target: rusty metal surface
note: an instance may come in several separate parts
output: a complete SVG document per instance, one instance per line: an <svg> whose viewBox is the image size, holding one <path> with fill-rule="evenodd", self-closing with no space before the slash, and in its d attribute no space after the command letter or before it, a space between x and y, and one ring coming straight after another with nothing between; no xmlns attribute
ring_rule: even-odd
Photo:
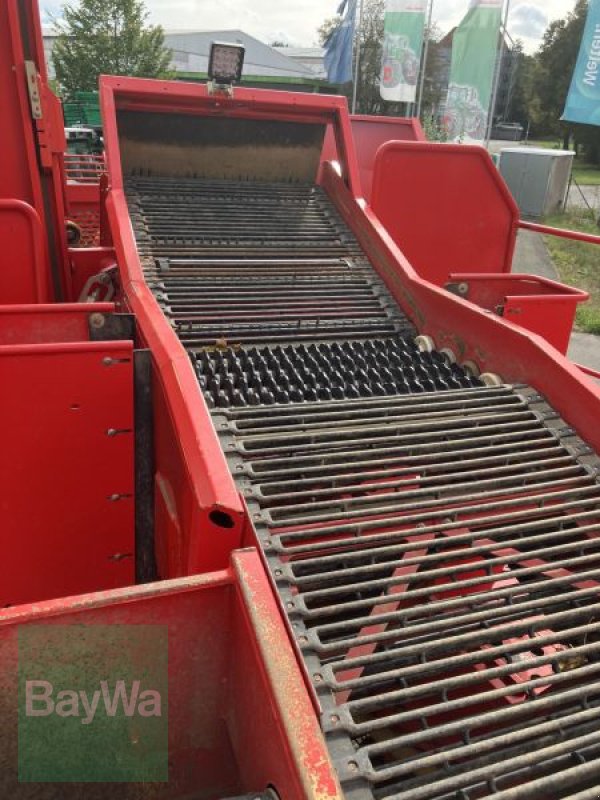
<svg viewBox="0 0 600 800"><path fill-rule="evenodd" d="M273 120L239 119L234 126L227 117L202 117L186 114L166 114L125 110L118 113L118 122L122 163L125 174L148 174L167 176L192 176L215 179L273 181L292 181L314 182L319 166L325 130L324 125L314 124L299 125L292 122Z"/></svg>

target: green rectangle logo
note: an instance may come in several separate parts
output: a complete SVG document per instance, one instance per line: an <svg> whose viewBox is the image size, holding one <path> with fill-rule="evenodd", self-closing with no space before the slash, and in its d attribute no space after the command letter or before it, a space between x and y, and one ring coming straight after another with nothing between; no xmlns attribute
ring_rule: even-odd
<svg viewBox="0 0 600 800"><path fill-rule="evenodd" d="M167 782L168 776L168 626L138 625L37 625L20 627L18 634L19 657L18 672L18 774L20 782Z"/></svg>

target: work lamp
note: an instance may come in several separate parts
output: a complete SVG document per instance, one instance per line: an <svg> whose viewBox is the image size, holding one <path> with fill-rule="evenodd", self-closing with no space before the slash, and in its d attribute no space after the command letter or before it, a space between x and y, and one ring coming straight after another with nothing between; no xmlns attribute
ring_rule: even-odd
<svg viewBox="0 0 600 800"><path fill-rule="evenodd" d="M234 83L238 83L241 79L245 54L245 47L240 44L213 42L211 46L208 73L209 79L215 84L222 86L230 86Z"/></svg>

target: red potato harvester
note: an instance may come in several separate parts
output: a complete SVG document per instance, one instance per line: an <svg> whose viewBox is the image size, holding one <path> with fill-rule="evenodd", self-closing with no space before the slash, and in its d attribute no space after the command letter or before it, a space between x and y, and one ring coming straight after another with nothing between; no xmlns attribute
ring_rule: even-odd
<svg viewBox="0 0 600 800"><path fill-rule="evenodd" d="M508 274L519 215L487 156L477 149L386 141L385 124L350 119L343 98L111 77L100 80L108 175L98 184L65 182L62 153L43 67L36 9L7 2L0 17L0 85L12 109L2 165L9 176L0 210L0 232L9 254L0 284L0 370L4 387L1 528L5 550L0 627L3 797L83 797L81 785L18 783L15 729L19 631L35 625L166 625L169 632L169 781L155 784L85 784L85 797L230 798L462 799L595 798L600 774L600 631L598 589L600 575L599 390L561 354L581 292ZM425 190L440 166L447 177L441 197L445 220L427 236ZM68 248L62 223L80 213L90 222L92 247ZM360 172L373 176L368 206L362 196ZM354 150L359 124L370 142ZM465 194L454 171L473 189Z"/></svg>

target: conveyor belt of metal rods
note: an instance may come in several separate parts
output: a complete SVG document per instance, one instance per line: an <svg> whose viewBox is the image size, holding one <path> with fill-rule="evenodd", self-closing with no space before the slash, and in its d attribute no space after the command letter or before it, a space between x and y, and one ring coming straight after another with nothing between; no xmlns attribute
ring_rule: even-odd
<svg viewBox="0 0 600 800"><path fill-rule="evenodd" d="M261 546L322 712L322 728L347 797L434 800L597 798L600 793L600 461L533 389L523 386L485 387L442 355L420 353L410 323L397 307L322 193L315 188L134 178L128 187L132 216L150 284L192 357L233 474L247 502Z"/></svg>

